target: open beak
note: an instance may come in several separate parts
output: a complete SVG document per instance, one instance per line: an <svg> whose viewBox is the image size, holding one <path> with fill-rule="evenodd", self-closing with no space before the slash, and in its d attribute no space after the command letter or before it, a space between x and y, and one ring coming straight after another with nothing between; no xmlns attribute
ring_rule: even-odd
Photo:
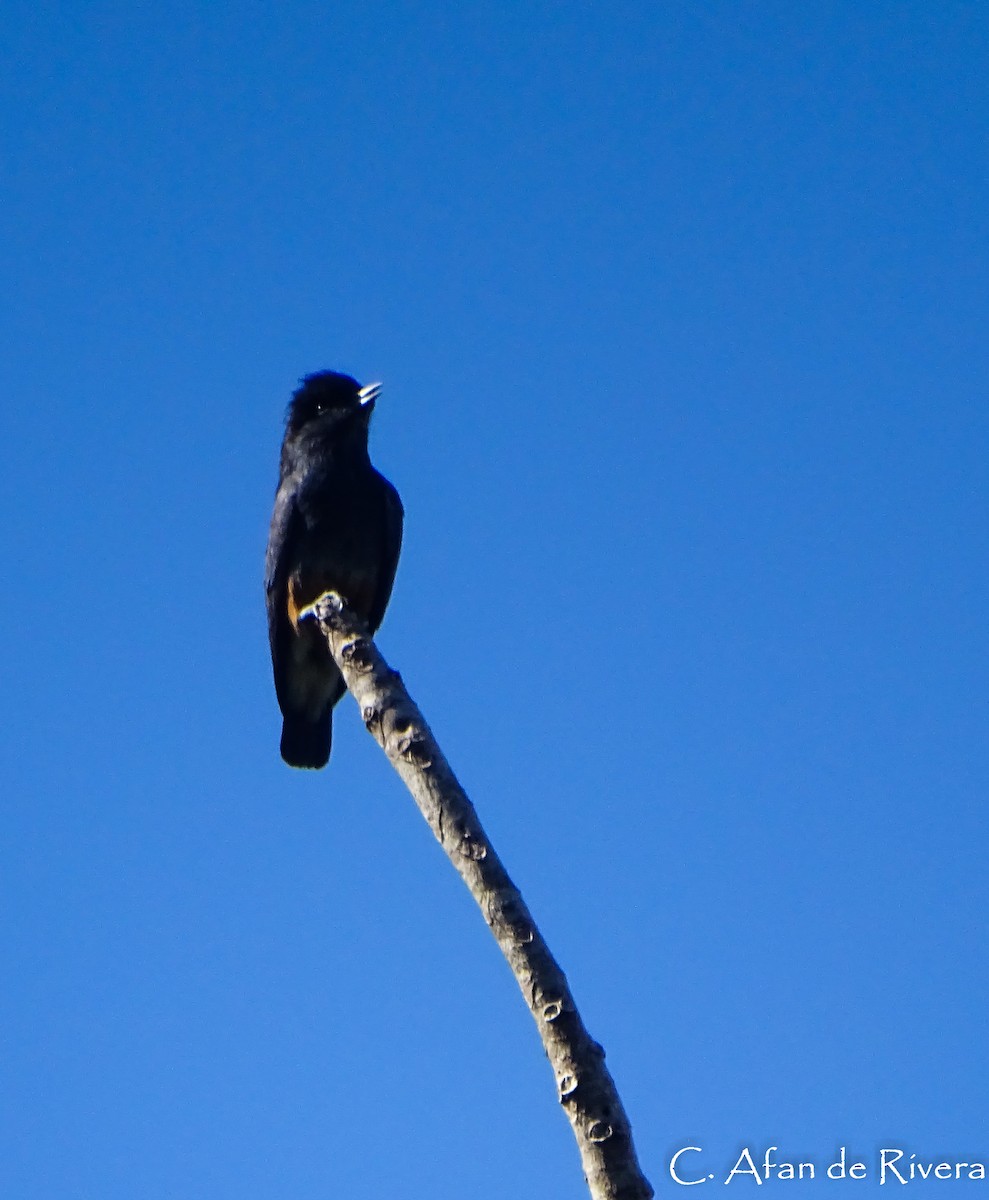
<svg viewBox="0 0 989 1200"><path fill-rule="evenodd" d="M374 382L366 385L361 388L358 393L358 397L361 404L364 409L369 412L373 409L375 401L382 388L381 382Z"/></svg>

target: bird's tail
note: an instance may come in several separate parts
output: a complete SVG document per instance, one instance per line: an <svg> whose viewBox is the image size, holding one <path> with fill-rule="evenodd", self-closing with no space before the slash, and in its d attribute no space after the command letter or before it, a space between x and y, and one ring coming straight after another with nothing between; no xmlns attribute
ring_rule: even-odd
<svg viewBox="0 0 989 1200"><path fill-rule="evenodd" d="M326 765L330 755L332 727L332 712L328 709L324 717L313 723L298 715L284 716L280 746L281 756L288 765L299 768L319 769Z"/></svg>

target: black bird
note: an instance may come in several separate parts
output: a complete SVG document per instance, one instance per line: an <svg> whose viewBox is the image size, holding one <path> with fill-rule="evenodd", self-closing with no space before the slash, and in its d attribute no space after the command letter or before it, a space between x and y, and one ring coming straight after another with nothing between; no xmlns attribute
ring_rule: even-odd
<svg viewBox="0 0 989 1200"><path fill-rule="evenodd" d="M298 622L298 613L327 590L336 590L367 623L372 634L380 625L391 593L401 545L403 509L396 489L371 465L368 452L369 421L381 384L361 385L348 375L325 371L305 376L288 406L277 490L267 546L265 584L269 634L276 694L283 717L280 753L289 766L319 768L326 764L330 755L332 708L347 689L315 621Z"/></svg>

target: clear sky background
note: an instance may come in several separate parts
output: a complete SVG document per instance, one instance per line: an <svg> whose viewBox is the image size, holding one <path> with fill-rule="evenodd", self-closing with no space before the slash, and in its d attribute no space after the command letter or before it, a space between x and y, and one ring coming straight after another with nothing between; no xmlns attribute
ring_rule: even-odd
<svg viewBox="0 0 989 1200"><path fill-rule="evenodd" d="M285 403L300 374L328 366L386 383L372 425L372 454L408 510L403 560L379 644L421 705L562 965L623 1093L645 1170L663 1195L714 1195L743 1145L826 1166L840 1145L874 1169L879 1148L989 1163L987 1040L987 450L989 11L982 3L320 3L168 4L7 0L2 19L2 560L2 760L0 1191L5 1200L573 1199L585 1195L576 1150L528 1012L474 905L345 697L328 770L299 774L281 764L263 607L262 564ZM686 1194L668 1178L669 1155L699 1145L716 1183ZM777 1195L873 1193L876 1177L860 1183L772 1184ZM913 1194L984 1195L989 1183L916 1183Z"/></svg>

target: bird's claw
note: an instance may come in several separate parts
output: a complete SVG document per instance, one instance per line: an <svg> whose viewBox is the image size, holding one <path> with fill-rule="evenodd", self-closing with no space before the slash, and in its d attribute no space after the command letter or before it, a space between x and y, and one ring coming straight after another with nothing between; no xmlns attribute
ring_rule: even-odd
<svg viewBox="0 0 989 1200"><path fill-rule="evenodd" d="M340 594L333 591L326 591L311 604L299 611L298 621L313 620L322 623L330 622L333 616L342 612L347 606L346 601Z"/></svg>

